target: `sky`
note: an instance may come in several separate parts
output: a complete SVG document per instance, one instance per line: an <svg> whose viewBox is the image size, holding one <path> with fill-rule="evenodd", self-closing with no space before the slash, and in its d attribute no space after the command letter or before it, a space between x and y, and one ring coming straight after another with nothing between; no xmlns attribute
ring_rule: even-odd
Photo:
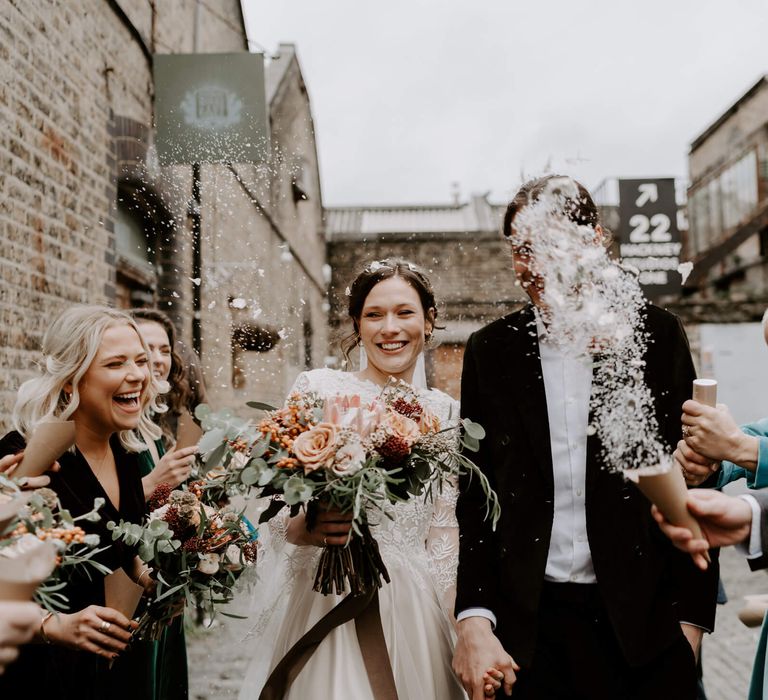
<svg viewBox="0 0 768 700"><path fill-rule="evenodd" d="M507 201L524 178L548 172L568 173L594 189L605 177L687 177L687 153L691 142L768 70L768 0L397 0L242 0L252 50L276 51L279 41L295 43L311 102L318 143L324 205L448 203L455 182L464 201L472 194L489 193L491 201Z"/></svg>

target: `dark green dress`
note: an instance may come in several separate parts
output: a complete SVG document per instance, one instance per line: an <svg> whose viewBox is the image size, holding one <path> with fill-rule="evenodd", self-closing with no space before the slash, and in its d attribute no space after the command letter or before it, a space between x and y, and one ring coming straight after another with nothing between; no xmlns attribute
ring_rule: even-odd
<svg viewBox="0 0 768 700"><path fill-rule="evenodd" d="M161 637L154 645L155 655L154 700L188 700L188 673L186 647L184 632L184 616L180 615L166 628ZM151 454L148 450L138 454L140 472L143 477L150 473L155 465ZM160 456L164 456L165 450L161 440L156 440L155 444Z"/></svg>

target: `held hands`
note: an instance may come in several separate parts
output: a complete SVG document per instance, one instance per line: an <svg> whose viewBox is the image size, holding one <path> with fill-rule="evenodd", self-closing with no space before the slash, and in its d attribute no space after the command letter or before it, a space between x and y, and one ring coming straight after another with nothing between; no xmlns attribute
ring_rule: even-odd
<svg viewBox="0 0 768 700"><path fill-rule="evenodd" d="M694 539L693 534L689 529L672 525L654 505L651 513L663 532L677 548L690 554L698 567L703 570L707 569L708 563L704 555L709 548L736 544L743 541L749 537L752 518L751 506L743 499L729 496L713 490L688 490L687 499L688 510L696 518L706 539Z"/></svg>
<svg viewBox="0 0 768 700"><path fill-rule="evenodd" d="M452 668L471 700L482 700L486 697L492 697L498 689L503 688L504 694L510 697L519 667L512 657L506 652L492 631L490 621L482 617L470 617L458 622L458 639L453 659Z"/></svg>
<svg viewBox="0 0 768 700"><path fill-rule="evenodd" d="M41 610L36 604L29 602L11 602L1 601L0 606L0 676L4 672L6 667L18 657L18 646L30 641L39 627L41 618Z"/></svg>
<svg viewBox="0 0 768 700"><path fill-rule="evenodd" d="M50 642L72 648L90 652L109 659L115 659L118 654L126 649L131 637L131 632L138 626L136 622L130 621L118 611L111 608L91 605L75 613L54 615L42 624L42 630L45 636Z"/></svg>
<svg viewBox="0 0 768 700"><path fill-rule="evenodd" d="M343 546L347 544L351 530L352 512L342 513L337 510L320 510L317 515L314 526L310 531L307 526L305 512L290 519L288 527L287 538L289 542L302 546L310 545L319 547L330 546Z"/></svg>
<svg viewBox="0 0 768 700"><path fill-rule="evenodd" d="M142 479L145 497L146 500L151 496L157 486L162 483L166 483L172 487L176 487L185 481L190 475L198 449L197 446L191 446L166 453L150 473Z"/></svg>
<svg viewBox="0 0 768 700"><path fill-rule="evenodd" d="M744 434L735 422L724 404L719 404L714 408L689 399L683 405L682 419L684 440L688 448L697 453L698 463L707 460L714 462L728 460L748 469L755 470L758 456L758 442L755 437Z"/></svg>

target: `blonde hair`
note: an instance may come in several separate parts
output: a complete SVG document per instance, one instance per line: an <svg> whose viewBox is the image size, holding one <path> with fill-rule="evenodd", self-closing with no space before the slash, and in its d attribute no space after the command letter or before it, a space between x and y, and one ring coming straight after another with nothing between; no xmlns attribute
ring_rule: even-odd
<svg viewBox="0 0 768 700"><path fill-rule="evenodd" d="M126 324L135 330L143 348L148 354L148 349L134 320L126 313L109 307L96 305L75 305L62 312L46 330L42 343L41 375L23 383L19 389L12 417L14 427L27 441L39 423L56 418L67 420L75 411L80 403L79 384L98 353L104 333L109 327ZM157 406L158 387L150 372L150 380L143 398L138 431L158 440L162 431L151 421L151 412L162 412L165 408ZM139 452L148 448L134 430L118 432L120 443L128 451ZM64 391L71 384L71 393Z"/></svg>

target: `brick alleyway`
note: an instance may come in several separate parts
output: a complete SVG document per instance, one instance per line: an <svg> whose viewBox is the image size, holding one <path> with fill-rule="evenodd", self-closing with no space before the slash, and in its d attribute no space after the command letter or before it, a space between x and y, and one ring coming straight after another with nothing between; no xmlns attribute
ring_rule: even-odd
<svg viewBox="0 0 768 700"><path fill-rule="evenodd" d="M704 640L704 674L708 700L743 700L746 696L755 645L758 633L743 626L736 616L742 605L741 596L752 593L768 592L768 581L762 573L750 573L744 559L731 548L722 552L722 574L730 602L718 608L716 633ZM226 624L226 618L221 618L221 624L210 630L197 630L188 635L191 700L216 700L236 697L248 662L249 652L247 645L236 645L227 639L222 628Z"/></svg>

